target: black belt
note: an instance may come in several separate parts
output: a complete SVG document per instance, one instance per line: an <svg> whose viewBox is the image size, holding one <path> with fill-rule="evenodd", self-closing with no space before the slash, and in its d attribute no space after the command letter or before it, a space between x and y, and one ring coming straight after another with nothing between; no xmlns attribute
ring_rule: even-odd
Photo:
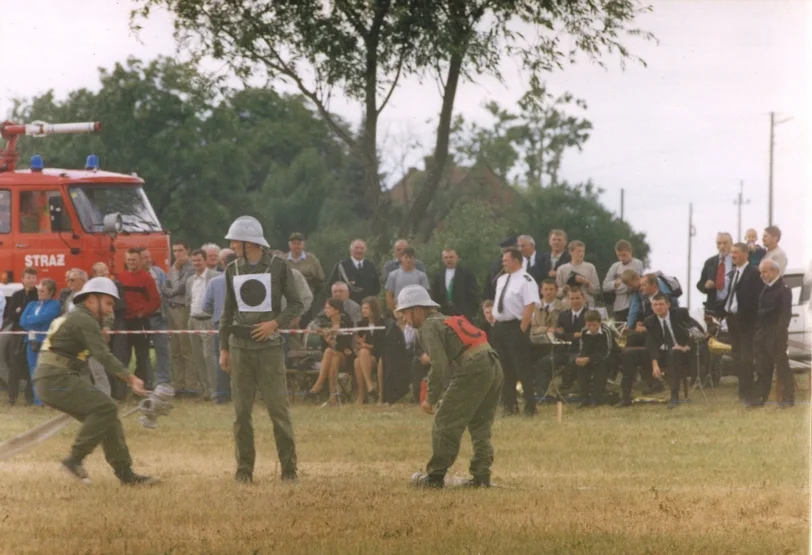
<svg viewBox="0 0 812 555"><path fill-rule="evenodd" d="M167 302L168 306L173 309L184 308L186 308L186 305L184 304L169 302Z"/></svg>
<svg viewBox="0 0 812 555"><path fill-rule="evenodd" d="M192 315L191 317L196 320L202 321L211 320L211 316Z"/></svg>
<svg viewBox="0 0 812 555"><path fill-rule="evenodd" d="M502 321L497 321L496 320L495 325L512 325L521 324L521 320L515 319L514 320Z"/></svg>
<svg viewBox="0 0 812 555"><path fill-rule="evenodd" d="M248 340L259 343L264 342L255 340L252 335L253 327L244 326L240 325L235 325L230 328L231 335L244 340Z"/></svg>

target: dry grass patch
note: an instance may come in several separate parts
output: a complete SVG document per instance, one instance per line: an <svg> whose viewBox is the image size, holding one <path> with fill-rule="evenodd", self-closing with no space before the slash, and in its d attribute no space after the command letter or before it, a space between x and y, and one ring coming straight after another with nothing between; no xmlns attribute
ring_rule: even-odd
<svg viewBox="0 0 812 555"><path fill-rule="evenodd" d="M261 406L256 406L258 461L254 486L241 486L233 482L232 409L182 401L157 430L144 430L133 416L124 424L138 470L158 474L165 482L155 488L134 491L120 488L99 451L86 462L94 484L86 489L65 479L56 465L70 445L75 425L28 453L0 463L0 553L129 554L278 553L590 553L613 554L644 553L806 553L809 523L809 411L806 403L791 410L745 411L734 402L735 385L709 393L711 404L697 399L673 412L657 405L621 410L606 407L581 411L567 406L563 425L555 422L555 407L543 407L537 419L498 419L493 433L497 452L493 479L505 487L478 491L414 491L407 481L427 460L431 422L413 407L320 409L296 404L293 412L299 452L301 481L296 487L280 483L270 422ZM4 408L0 410L0 439L9 438L54 415L47 409ZM466 443L453 472L465 476L471 447ZM801 400L806 401L808 387L804 379Z"/></svg>

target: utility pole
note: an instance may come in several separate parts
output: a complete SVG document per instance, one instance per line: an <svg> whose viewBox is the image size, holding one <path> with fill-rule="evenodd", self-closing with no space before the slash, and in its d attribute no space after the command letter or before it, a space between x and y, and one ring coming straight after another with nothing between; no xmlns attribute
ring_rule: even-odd
<svg viewBox="0 0 812 555"><path fill-rule="evenodd" d="M692 240L696 233L696 229L693 224L693 204L689 202L688 240L687 275L686 291L687 289L687 306L690 310L691 304L692 278L691 274L692 254Z"/></svg>
<svg viewBox="0 0 812 555"><path fill-rule="evenodd" d="M774 130L776 126L791 120L791 117L780 121L775 121L775 112L770 112L770 132L769 155L769 170L768 193L768 225L773 226L773 176L774 154Z"/></svg>
<svg viewBox="0 0 812 555"><path fill-rule="evenodd" d="M625 189L621 187L620 194L620 219L621 221L625 221L624 215L625 213Z"/></svg>
<svg viewBox="0 0 812 555"><path fill-rule="evenodd" d="M740 191L737 198L733 202L738 208L738 215L737 219L738 225L738 230L737 241L741 243L742 233L742 206L745 205L750 204L750 199L744 200L743 197L743 179L740 183Z"/></svg>

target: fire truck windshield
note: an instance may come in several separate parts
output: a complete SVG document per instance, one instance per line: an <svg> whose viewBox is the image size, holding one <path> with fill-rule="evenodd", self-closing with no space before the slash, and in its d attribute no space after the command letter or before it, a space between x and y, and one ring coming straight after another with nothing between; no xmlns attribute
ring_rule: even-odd
<svg viewBox="0 0 812 555"><path fill-rule="evenodd" d="M103 228L103 217L109 214L120 213L123 219L123 232L142 232L161 231L161 227L145 193L141 186L103 185L69 186L69 193L82 226L86 232L101 232Z"/></svg>

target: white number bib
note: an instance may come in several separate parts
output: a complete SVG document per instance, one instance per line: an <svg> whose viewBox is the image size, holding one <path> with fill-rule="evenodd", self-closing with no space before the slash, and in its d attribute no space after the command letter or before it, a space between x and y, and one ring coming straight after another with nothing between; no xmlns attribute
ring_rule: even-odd
<svg viewBox="0 0 812 555"><path fill-rule="evenodd" d="M271 291L271 276L268 272L263 274L258 274L236 275L233 279L233 285L239 312L272 312Z"/></svg>

